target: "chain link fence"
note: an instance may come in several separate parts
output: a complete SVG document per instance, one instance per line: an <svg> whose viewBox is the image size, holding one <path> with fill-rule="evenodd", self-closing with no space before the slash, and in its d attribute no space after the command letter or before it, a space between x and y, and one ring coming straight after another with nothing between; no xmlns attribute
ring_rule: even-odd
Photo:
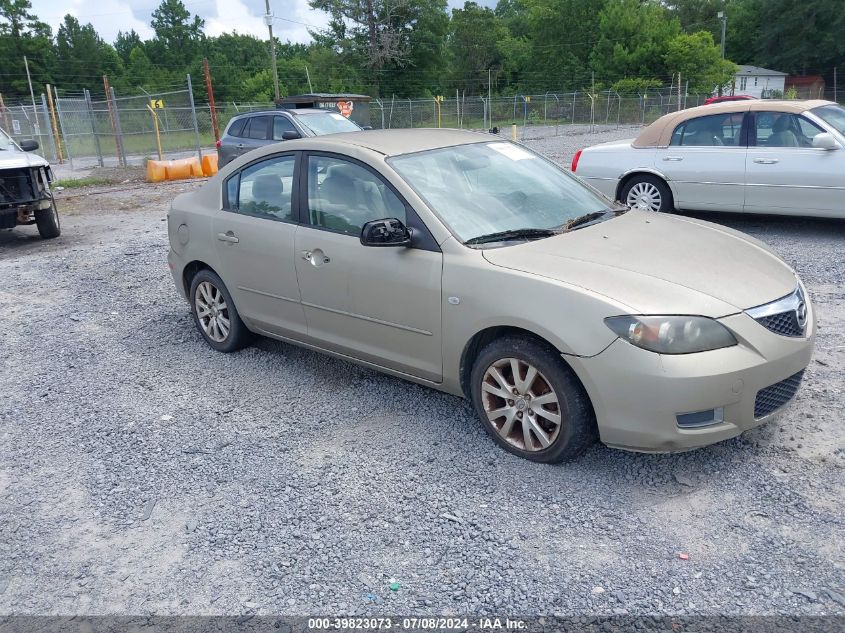
<svg viewBox="0 0 845 633"><path fill-rule="evenodd" d="M184 87L168 91L127 96L101 91L95 98L87 89L76 93L56 90L49 97L42 94L35 104L4 105L0 97L0 124L15 140L36 139L40 146L40 153L53 162L68 160L72 168L141 164L148 158L184 156L214 152L215 137L210 107L207 102L195 103L189 76ZM611 92L550 92L542 94L487 97L458 95L452 98L404 99L376 99L369 104L370 125L376 129L405 128L438 128L488 129L496 127L505 133L513 125L519 139L564 134L568 125L589 126L590 132L598 128L647 125L669 112L703 104L708 94L678 94L677 89L667 88L634 95ZM274 103L217 103L216 109L219 131L223 131L232 117L246 112L273 109ZM830 90L829 98L841 96Z"/></svg>

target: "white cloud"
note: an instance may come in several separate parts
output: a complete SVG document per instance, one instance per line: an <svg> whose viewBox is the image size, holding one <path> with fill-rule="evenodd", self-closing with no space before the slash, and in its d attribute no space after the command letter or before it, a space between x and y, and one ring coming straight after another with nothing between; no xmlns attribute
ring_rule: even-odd
<svg viewBox="0 0 845 633"><path fill-rule="evenodd" d="M120 30L126 32L133 29L144 39L152 38L154 34L149 24L153 12L161 0L32 0L34 12L52 27L55 33L66 14L74 15L82 24L90 22L104 40L112 43ZM205 20L205 32L211 36L234 32L267 38L267 28L263 20L265 9L264 0L183 0L187 9ZM280 41L308 42L311 38L307 30L326 27L329 19L326 14L308 8L308 0L271 0L271 10L276 18L273 23L274 33Z"/></svg>

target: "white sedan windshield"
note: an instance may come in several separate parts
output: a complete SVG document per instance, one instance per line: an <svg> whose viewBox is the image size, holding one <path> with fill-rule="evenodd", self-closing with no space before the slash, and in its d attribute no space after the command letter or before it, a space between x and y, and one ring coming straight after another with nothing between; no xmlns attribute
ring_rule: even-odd
<svg viewBox="0 0 845 633"><path fill-rule="evenodd" d="M845 109L837 105L827 105L809 110L814 114L838 131L840 134L845 135Z"/></svg>
<svg viewBox="0 0 845 633"><path fill-rule="evenodd" d="M573 219L607 210L611 204L562 169L521 146L507 142L498 141L451 147L395 157L389 161L392 166L426 202L463 243L485 235L525 229L558 229Z"/></svg>

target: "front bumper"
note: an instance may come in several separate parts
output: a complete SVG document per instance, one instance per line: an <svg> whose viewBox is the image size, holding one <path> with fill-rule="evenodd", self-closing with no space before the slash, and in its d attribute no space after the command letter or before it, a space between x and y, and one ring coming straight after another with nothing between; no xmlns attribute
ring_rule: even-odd
<svg viewBox="0 0 845 633"><path fill-rule="evenodd" d="M774 334L743 312L719 320L735 334L739 344L733 347L686 355L661 355L646 351L618 339L599 355L589 358L564 356L581 380L592 400L602 442L614 447L645 452L667 452L688 450L731 438L776 416L783 408L755 418L755 404L758 392L801 372L810 362L814 346L816 328L814 312L811 306L805 338L790 338ZM723 421L699 428L680 428L677 423L676 415L723 408Z"/></svg>

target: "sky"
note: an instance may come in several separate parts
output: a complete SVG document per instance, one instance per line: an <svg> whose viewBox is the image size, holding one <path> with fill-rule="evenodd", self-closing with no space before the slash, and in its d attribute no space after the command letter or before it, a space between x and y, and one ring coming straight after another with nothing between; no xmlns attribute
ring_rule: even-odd
<svg viewBox="0 0 845 633"><path fill-rule="evenodd" d="M72 14L82 23L92 23L101 37L108 42L113 42L118 32L134 29L143 39L152 38L153 32L149 25L152 13L159 4L161 0L31 0L34 13L53 28L54 35L65 14ZM264 0L182 0L187 9L205 20L205 32L212 36L231 31L263 37L267 37L267 28L263 20L265 9ZM327 14L308 8L308 0L270 0L271 11L275 17L273 25L274 33L281 41L307 42L311 39L307 31L325 27L328 22ZM450 6L462 6L462 0L450 0ZM490 4L483 1L479 4Z"/></svg>

